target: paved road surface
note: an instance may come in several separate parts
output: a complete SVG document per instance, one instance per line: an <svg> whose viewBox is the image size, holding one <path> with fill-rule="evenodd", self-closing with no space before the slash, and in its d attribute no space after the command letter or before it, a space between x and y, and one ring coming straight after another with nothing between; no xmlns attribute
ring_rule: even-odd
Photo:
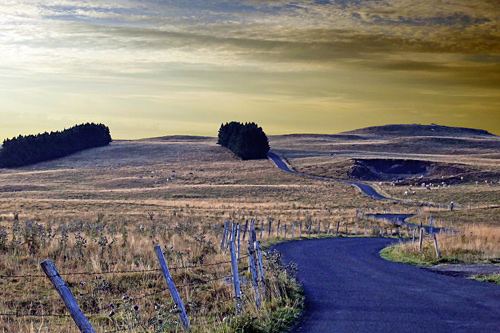
<svg viewBox="0 0 500 333"><path fill-rule="evenodd" d="M292 261L298 264L299 269L298 278L303 284L306 295L306 309L303 317L295 329L296 332L485 332L500 332L500 286L476 281L441 275L413 266L386 261L379 256L379 251L395 240L379 238L334 238L328 239L285 242L274 247L282 253L284 262Z"/></svg>
<svg viewBox="0 0 500 333"><path fill-rule="evenodd" d="M298 172L289 168L287 164L283 162L283 160L277 155L269 151L268 157L275 163L277 167L283 171L303 176L313 178L332 181L349 184L357 187L366 195L375 199L383 200L387 200L398 201L393 199L388 198L380 194L372 187L366 184L349 181L336 179L325 177L316 176Z"/></svg>

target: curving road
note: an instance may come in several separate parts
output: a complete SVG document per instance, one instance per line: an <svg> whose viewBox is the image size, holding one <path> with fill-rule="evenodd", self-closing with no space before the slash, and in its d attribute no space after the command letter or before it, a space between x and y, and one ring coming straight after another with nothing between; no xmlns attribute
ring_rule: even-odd
<svg viewBox="0 0 500 333"><path fill-rule="evenodd" d="M294 332L496 332L500 332L500 286L476 281L441 275L413 266L386 261L380 257L378 251L395 241L390 239L374 238L332 238L317 240L294 241L275 245L276 250L281 251L283 262L297 262L299 270L297 277L302 282L306 297L306 308L303 316L295 328Z"/></svg>
<svg viewBox="0 0 500 333"><path fill-rule="evenodd" d="M368 185L361 183L349 181L330 178L326 177L316 176L298 172L288 167L288 165L277 155L275 153L269 152L268 157L274 162L277 167L283 171L295 174L306 177L324 180L334 181L351 185L358 187L364 194L375 199L397 201L393 199L386 197L380 194L372 187Z"/></svg>

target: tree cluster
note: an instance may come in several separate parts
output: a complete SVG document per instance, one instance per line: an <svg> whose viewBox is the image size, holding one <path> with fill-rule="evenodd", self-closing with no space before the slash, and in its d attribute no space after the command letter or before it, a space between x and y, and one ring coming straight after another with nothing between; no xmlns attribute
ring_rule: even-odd
<svg viewBox="0 0 500 333"><path fill-rule="evenodd" d="M108 127L102 124L87 123L78 125L63 131L47 132L35 135L19 136L17 138L7 139L3 140L3 146L0 152L0 167L18 167L58 158L86 149L107 145L112 141Z"/></svg>
<svg viewBox="0 0 500 333"><path fill-rule="evenodd" d="M218 144L229 149L230 150L239 157L244 160L253 159L262 159L267 158L267 154L270 148L267 137L261 127L254 123L247 123L243 124L238 122L233 122L222 124L219 130L218 137Z"/></svg>

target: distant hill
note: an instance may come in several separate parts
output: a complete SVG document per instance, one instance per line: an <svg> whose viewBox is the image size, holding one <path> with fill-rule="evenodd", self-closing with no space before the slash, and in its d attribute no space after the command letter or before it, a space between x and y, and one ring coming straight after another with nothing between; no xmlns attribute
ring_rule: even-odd
<svg viewBox="0 0 500 333"><path fill-rule="evenodd" d="M486 136L491 137L496 135L494 135L485 130L459 127L452 127L433 124L429 125L411 124L404 125L400 124L395 125L374 126L341 133L344 134L364 135L383 136L443 136L441 137L449 136L453 137L468 136L466 137L475 136Z"/></svg>

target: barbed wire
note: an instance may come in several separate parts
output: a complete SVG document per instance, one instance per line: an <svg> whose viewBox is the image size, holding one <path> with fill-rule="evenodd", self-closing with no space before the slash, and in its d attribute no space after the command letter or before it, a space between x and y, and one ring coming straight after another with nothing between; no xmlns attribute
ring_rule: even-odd
<svg viewBox="0 0 500 333"><path fill-rule="evenodd" d="M60 276L83 275L98 275L119 274L142 273L161 272L161 268L154 268L156 269L140 270L130 270L112 271L90 272L71 272L59 273ZM196 265L186 266L177 266L169 267L169 271L170 270L193 269L198 268L208 267L220 265L227 264L231 263L231 261L226 261L213 263ZM0 278L5 279L28 278L45 278L47 275L37 274L30 274L26 275L0 275ZM249 256L248 254L237 259L239 261Z"/></svg>
<svg viewBox="0 0 500 333"><path fill-rule="evenodd" d="M70 317L70 315L64 314L25 314L14 312L12 313L0 313L0 316L7 317Z"/></svg>

